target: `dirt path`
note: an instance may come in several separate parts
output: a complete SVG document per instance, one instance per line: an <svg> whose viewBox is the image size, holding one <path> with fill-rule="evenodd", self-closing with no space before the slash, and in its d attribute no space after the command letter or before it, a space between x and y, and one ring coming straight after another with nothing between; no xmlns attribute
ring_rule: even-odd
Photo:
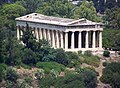
<svg viewBox="0 0 120 88"><path fill-rule="evenodd" d="M103 73L103 69L106 67L103 66L103 62L105 61L101 60L100 59L100 64L98 68L95 68L96 72L100 73L99 74L99 76L97 76L98 84L96 88L112 88L109 84L105 84L100 81L100 79Z"/></svg>
<svg viewBox="0 0 120 88"><path fill-rule="evenodd" d="M100 80L99 80L102 75L103 70L104 66L103 67L103 62L104 61L100 60L100 64L98 68L95 68L96 72L100 73L99 74L99 76L97 76L98 81L100 82Z"/></svg>

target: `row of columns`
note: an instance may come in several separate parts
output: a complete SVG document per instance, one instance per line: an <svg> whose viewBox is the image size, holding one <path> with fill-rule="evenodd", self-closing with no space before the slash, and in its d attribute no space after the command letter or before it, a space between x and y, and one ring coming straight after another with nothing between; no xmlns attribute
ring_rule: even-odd
<svg viewBox="0 0 120 88"><path fill-rule="evenodd" d="M102 31L99 31L99 35L96 35L99 36L99 39L95 39L97 38L95 33L97 31L93 31L92 40L92 48L95 48L93 49L98 48L98 47L96 47L97 43L96 42L99 42L99 45L98 45L100 49L101 48L102 50ZM82 38L81 35L82 37L82 31L79 31L78 38L78 48L81 49L82 47L82 40L81 42ZM88 40L89 37L88 32L90 31L86 31L85 40L85 48L88 49L89 47L89 38ZM72 31L71 38L71 49L75 49L75 45L74 42L75 44L74 40L75 42L74 38L75 40L74 36L75 32ZM65 49L68 49L68 40L67 42L68 38L68 32L65 32ZM98 41L98 40L99 40L100 41Z"/></svg>
<svg viewBox="0 0 120 88"><path fill-rule="evenodd" d="M54 48L65 48L66 51L68 48L68 32L65 32L57 30L52 30L46 29L40 28L42 29L38 28L33 28L33 33L35 36L37 40L45 38L43 39L45 39L49 41L50 45ZM81 43L82 37L81 38L82 34L82 31L79 31L78 38L78 48L81 49L82 47L82 41ZM71 49L75 49L75 43L74 45L75 41L74 43L75 39L74 41L75 37L75 32L72 32L71 37ZM96 36L95 31L93 31L92 40L92 48L96 48ZM20 37L22 37L23 33L23 31L22 33L23 28L17 27L17 37L19 41ZM85 40L85 48L88 49L89 47L89 43L88 36L89 38L88 31L86 31ZM103 32L99 31L99 48L102 48L102 33Z"/></svg>
<svg viewBox="0 0 120 88"><path fill-rule="evenodd" d="M56 30L42 29L44 28L39 29L41 28L34 28L30 29L33 30L32 32L35 37L36 37L37 41L40 39L45 39L49 41L50 45L54 48L64 48L64 46L65 46L63 37L64 35L63 31ZM17 27L17 37L19 41L22 36L23 34L23 31L24 27Z"/></svg>

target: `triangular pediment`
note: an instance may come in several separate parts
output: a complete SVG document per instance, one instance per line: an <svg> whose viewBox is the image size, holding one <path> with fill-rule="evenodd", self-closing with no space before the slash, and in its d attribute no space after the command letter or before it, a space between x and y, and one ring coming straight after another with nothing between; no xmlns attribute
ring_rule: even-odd
<svg viewBox="0 0 120 88"><path fill-rule="evenodd" d="M87 23L87 19L83 18L82 19L76 20L72 22L71 22L67 25L76 25L80 24Z"/></svg>

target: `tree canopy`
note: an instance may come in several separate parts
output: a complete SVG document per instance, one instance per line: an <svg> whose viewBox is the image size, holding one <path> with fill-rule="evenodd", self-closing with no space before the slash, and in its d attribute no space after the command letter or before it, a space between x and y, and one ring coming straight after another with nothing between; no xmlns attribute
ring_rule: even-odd
<svg viewBox="0 0 120 88"><path fill-rule="evenodd" d="M74 18L85 18L89 20L95 21L99 21L97 22L101 21L101 19L98 15L97 17L97 13L96 10L92 1L88 2L85 0L83 0L82 4L75 10L74 14Z"/></svg>

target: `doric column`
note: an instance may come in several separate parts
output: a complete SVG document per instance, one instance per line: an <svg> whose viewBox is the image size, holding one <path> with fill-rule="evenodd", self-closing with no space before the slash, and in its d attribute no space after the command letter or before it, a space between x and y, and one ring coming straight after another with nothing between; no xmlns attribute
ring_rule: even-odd
<svg viewBox="0 0 120 88"><path fill-rule="evenodd" d="M71 49L74 49L74 32L72 32L71 39Z"/></svg>
<svg viewBox="0 0 120 88"><path fill-rule="evenodd" d="M56 43L58 49L59 47L59 31L56 31L56 40L57 38Z"/></svg>
<svg viewBox="0 0 120 88"><path fill-rule="evenodd" d="M21 28L20 33L21 39L23 35L23 30Z"/></svg>
<svg viewBox="0 0 120 88"><path fill-rule="evenodd" d="M17 39L20 40L20 38L19 27L17 25Z"/></svg>
<svg viewBox="0 0 120 88"><path fill-rule="evenodd" d="M65 50L69 49L68 48L68 32L65 32Z"/></svg>
<svg viewBox="0 0 120 88"><path fill-rule="evenodd" d="M50 34L50 30L47 30L48 36L48 41L50 44L51 46L51 41Z"/></svg>
<svg viewBox="0 0 120 88"><path fill-rule="evenodd" d="M96 41L95 38L96 40L95 35L95 31L93 31L93 35L92 44L92 48L95 48L96 47L95 43L96 45Z"/></svg>
<svg viewBox="0 0 120 88"><path fill-rule="evenodd" d="M55 41L54 30L52 30L52 47L55 48Z"/></svg>
<svg viewBox="0 0 120 88"><path fill-rule="evenodd" d="M60 32L61 42L61 48L63 48L63 32Z"/></svg>
<svg viewBox="0 0 120 88"><path fill-rule="evenodd" d="M81 31L79 31L78 40L78 47L80 50L81 46Z"/></svg>
<svg viewBox="0 0 120 88"><path fill-rule="evenodd" d="M31 28L33 36L34 35L35 37L35 33L34 28Z"/></svg>
<svg viewBox="0 0 120 88"><path fill-rule="evenodd" d="M102 31L100 31L99 34L99 48L102 48Z"/></svg>
<svg viewBox="0 0 120 88"><path fill-rule="evenodd" d="M42 32L41 28L39 28L39 31L40 39L43 39Z"/></svg>
<svg viewBox="0 0 120 88"><path fill-rule="evenodd" d="M96 32L96 46L98 49L98 40L99 38L98 39L99 35L98 37L99 34L97 30Z"/></svg>
<svg viewBox="0 0 120 88"><path fill-rule="evenodd" d="M45 40L46 38L46 29L43 29L43 34Z"/></svg>
<svg viewBox="0 0 120 88"><path fill-rule="evenodd" d="M85 48L89 49L88 48L88 31L86 31L86 41Z"/></svg>
<svg viewBox="0 0 120 88"><path fill-rule="evenodd" d="M39 40L38 31L37 27L36 29L35 27L35 34L37 41Z"/></svg>

